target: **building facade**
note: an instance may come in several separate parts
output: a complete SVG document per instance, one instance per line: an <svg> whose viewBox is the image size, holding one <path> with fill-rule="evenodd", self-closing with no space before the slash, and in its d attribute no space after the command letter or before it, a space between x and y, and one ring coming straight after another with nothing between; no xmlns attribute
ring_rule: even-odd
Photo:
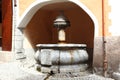
<svg viewBox="0 0 120 80"><path fill-rule="evenodd" d="M2 30L2 46L3 50L10 50L14 52L18 55L18 58L27 57L32 58L37 50L36 44L54 44L58 42L57 37L57 31L53 26L53 21L62 9L63 13L64 12L65 16L67 16L71 23L71 26L67 29L66 30L67 38L67 43L74 43L78 44L78 43L82 44L87 44L87 49L89 56L89 63L91 67L103 67L103 68L107 67L107 69L111 69L115 71L119 70L120 58L120 51L119 46L120 48L120 41L119 22L119 13L120 13L117 8L119 7L119 1L117 0L116 2L112 0L28 0L30 1L24 0L7 0L11 2L9 2L9 6L7 7L11 8L8 13L8 14L4 13L4 9L2 10L4 14L9 15L11 15L11 17L4 18L4 15L3 15ZM10 19L12 21L8 24L6 24L6 19L8 23ZM3 0L4 5L8 5ZM9 13L11 10L13 12ZM8 36L7 38L5 37Z"/></svg>

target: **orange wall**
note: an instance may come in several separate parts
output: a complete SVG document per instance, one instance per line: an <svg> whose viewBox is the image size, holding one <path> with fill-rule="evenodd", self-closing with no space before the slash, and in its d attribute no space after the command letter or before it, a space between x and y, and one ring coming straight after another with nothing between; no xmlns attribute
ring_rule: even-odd
<svg viewBox="0 0 120 80"><path fill-rule="evenodd" d="M18 0L19 2L19 15L21 16L28 7L35 1L37 0L28 0L30 1L26 0Z"/></svg>
<svg viewBox="0 0 120 80"><path fill-rule="evenodd" d="M34 16L27 26L27 28L25 30L25 34L28 39L34 48L36 44L41 43L51 43L52 39L52 34L51 36L52 32L51 34L50 21L49 18L50 20L49 16L50 17L49 15L50 13L46 11L38 11Z"/></svg>

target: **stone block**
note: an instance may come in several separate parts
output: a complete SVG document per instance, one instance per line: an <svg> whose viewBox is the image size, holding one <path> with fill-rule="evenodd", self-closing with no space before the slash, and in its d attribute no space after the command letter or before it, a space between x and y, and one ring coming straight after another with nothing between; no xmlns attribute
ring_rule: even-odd
<svg viewBox="0 0 120 80"><path fill-rule="evenodd" d="M35 59L39 64L40 60L39 62L39 58L40 54L39 56L40 52L41 51L37 50L34 56ZM40 58L41 58L41 57L40 56Z"/></svg>
<svg viewBox="0 0 120 80"><path fill-rule="evenodd" d="M20 36L24 35L23 34L20 30L16 28L15 30L15 34Z"/></svg>
<svg viewBox="0 0 120 80"><path fill-rule="evenodd" d="M56 66L52 66L51 69L52 72L54 73L58 73L59 69L59 66L57 64Z"/></svg>
<svg viewBox="0 0 120 80"><path fill-rule="evenodd" d="M14 40L15 46L14 45L15 49L19 49L23 48L23 41L19 40L16 40L15 42Z"/></svg>
<svg viewBox="0 0 120 80"><path fill-rule="evenodd" d="M113 73L113 78L116 80L120 80L120 73L116 72Z"/></svg>
<svg viewBox="0 0 120 80"><path fill-rule="evenodd" d="M16 60L19 60L26 59L26 55L22 54L24 53L18 53L20 54L16 54Z"/></svg>
<svg viewBox="0 0 120 80"><path fill-rule="evenodd" d="M45 49L41 50L41 65L45 65L49 66L52 65L51 57L50 52L52 52L48 49Z"/></svg>
<svg viewBox="0 0 120 80"><path fill-rule="evenodd" d="M51 67L49 67L41 66L41 72L44 73L50 73L51 71Z"/></svg>
<svg viewBox="0 0 120 80"><path fill-rule="evenodd" d="M17 40L23 40L24 38L24 36L22 35L18 36L20 35L16 35L15 37L14 35L15 40L19 41Z"/></svg>

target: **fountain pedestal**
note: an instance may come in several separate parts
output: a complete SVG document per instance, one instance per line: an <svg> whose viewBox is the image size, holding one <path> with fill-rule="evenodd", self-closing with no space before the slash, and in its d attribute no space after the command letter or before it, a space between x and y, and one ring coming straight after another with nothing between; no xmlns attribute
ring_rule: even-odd
<svg viewBox="0 0 120 80"><path fill-rule="evenodd" d="M37 47L38 47L38 51L36 53L36 58L35 58L39 63L40 66L41 64L41 72L46 73L44 72L48 73L53 72L53 73L64 72L77 72L84 71L86 70L88 66L86 62L87 62L88 58L88 54L86 50L86 45L84 44L38 44Z"/></svg>

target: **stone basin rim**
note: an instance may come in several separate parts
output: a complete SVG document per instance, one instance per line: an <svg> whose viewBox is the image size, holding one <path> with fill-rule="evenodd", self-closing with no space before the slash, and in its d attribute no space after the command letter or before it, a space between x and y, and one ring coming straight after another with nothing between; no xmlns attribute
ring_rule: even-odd
<svg viewBox="0 0 120 80"><path fill-rule="evenodd" d="M41 48L83 48L81 47L85 48L88 46L85 44L37 44L36 47Z"/></svg>

